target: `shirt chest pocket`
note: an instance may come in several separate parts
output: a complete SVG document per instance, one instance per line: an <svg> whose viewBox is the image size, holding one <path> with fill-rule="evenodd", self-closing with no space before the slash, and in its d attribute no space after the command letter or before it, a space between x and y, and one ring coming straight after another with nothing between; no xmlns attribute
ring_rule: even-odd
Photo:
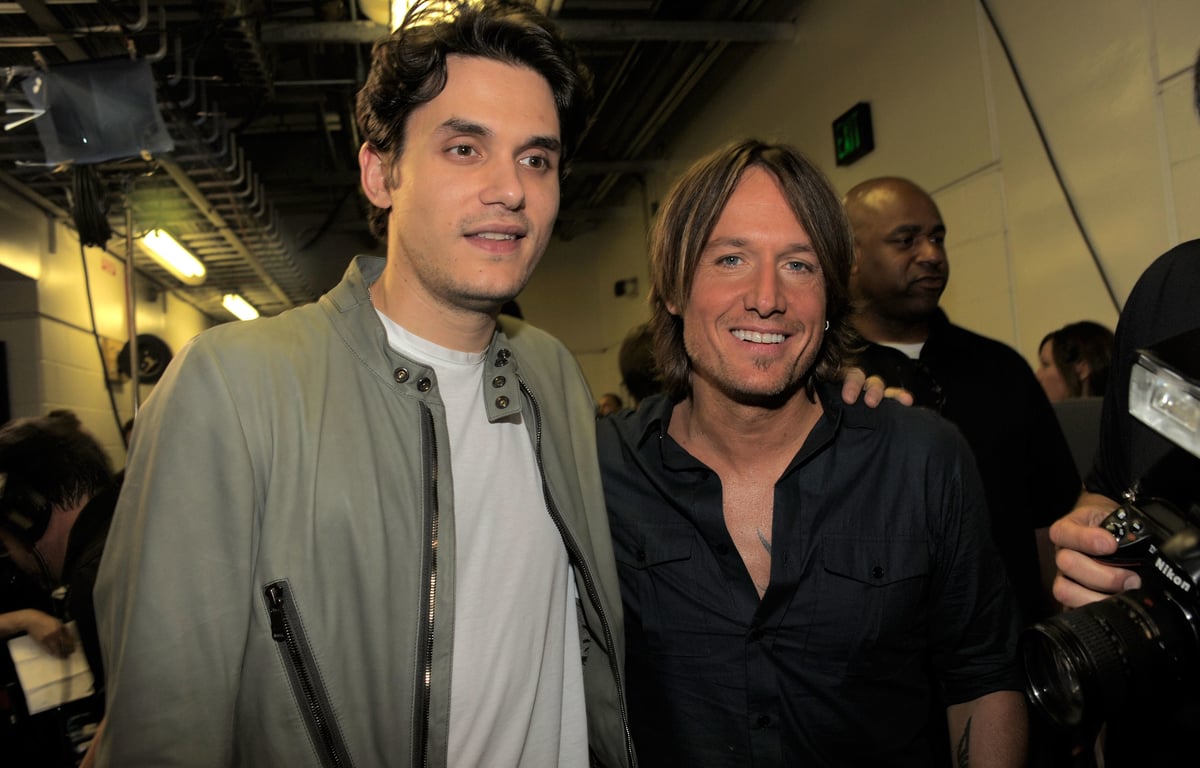
<svg viewBox="0 0 1200 768"><path fill-rule="evenodd" d="M926 646L930 565L929 551L925 539L916 537L866 538L847 536L826 536L822 542L817 580L821 583L814 603L806 649L810 658L830 663L851 672L887 669L913 662Z"/></svg>
<svg viewBox="0 0 1200 768"><path fill-rule="evenodd" d="M626 621L640 626L640 636L647 652L669 656L705 656L709 653L710 613L726 599L715 595L711 577L703 579L702 545L696 541L693 528L655 526L641 529L628 548L618 548L617 557L626 611Z"/></svg>

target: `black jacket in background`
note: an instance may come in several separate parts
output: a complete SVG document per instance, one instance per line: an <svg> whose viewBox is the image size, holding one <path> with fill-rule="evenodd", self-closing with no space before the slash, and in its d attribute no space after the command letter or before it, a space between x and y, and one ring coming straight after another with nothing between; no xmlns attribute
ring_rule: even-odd
<svg viewBox="0 0 1200 768"><path fill-rule="evenodd" d="M68 618L76 622L84 652L93 675L97 705L102 715L104 695L104 672L97 630L92 590L120 489L120 485L114 485L91 499L80 513L70 533L63 569L63 580L67 587Z"/></svg>

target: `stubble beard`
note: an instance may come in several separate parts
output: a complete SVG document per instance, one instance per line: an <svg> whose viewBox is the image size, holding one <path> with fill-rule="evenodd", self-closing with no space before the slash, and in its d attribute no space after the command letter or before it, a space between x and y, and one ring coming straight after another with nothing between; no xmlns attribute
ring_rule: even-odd
<svg viewBox="0 0 1200 768"><path fill-rule="evenodd" d="M524 268L522 273L509 279L473 282L469 276L464 276L448 265L432 265L414 269L414 277L423 285L423 290L445 306L465 311L487 314L494 314L507 302L515 299L526 286L531 278L540 257L534 259L533 263ZM510 258L521 260L523 256L514 256Z"/></svg>
<svg viewBox="0 0 1200 768"><path fill-rule="evenodd" d="M805 382L816 366L817 351L806 351L789 365L773 360L758 357L750 362L758 372L767 372L776 367L787 367L786 373L778 380L770 385L753 389L749 388L718 359L717 366L697 367L695 355L688 349L688 357L691 365L693 379L702 378L719 394L736 404L773 410L782 408L803 390Z"/></svg>

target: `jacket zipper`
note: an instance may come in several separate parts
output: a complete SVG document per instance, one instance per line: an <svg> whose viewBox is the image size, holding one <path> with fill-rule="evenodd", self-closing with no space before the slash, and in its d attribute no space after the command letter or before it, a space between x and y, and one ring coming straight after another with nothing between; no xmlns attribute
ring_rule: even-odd
<svg viewBox="0 0 1200 768"><path fill-rule="evenodd" d="M529 400L533 409L535 421L535 454L547 509L568 551L571 561L576 564L582 576L589 599L596 608L602 626L610 668L615 681L629 767L636 765L625 702L622 677L617 658L611 628L595 587L593 579L577 543L569 534L552 498L546 476L542 451L542 424L540 408L535 397L523 379L517 376L521 390Z"/></svg>
<svg viewBox="0 0 1200 768"><path fill-rule="evenodd" d="M424 646L421 650L421 676L420 705L414 710L413 735L413 764L427 768L429 764L429 730L434 638L434 627L438 572L438 541L439 531L438 484L439 470L435 426L432 412L424 402L419 406L424 417L421 423L423 454L428 484L424 496L426 500L425 515L429 545L424 573L427 589L423 597L426 602L422 607L421 630Z"/></svg>
<svg viewBox="0 0 1200 768"><path fill-rule="evenodd" d="M284 645L286 667L293 686L293 691L307 716L306 722L317 744L324 748L319 755L322 765L343 768L353 765L333 717L322 682L309 672L311 652L302 633L297 631L291 617L294 610L289 601L289 594L286 582L280 581L268 585L264 591L267 603L273 640Z"/></svg>

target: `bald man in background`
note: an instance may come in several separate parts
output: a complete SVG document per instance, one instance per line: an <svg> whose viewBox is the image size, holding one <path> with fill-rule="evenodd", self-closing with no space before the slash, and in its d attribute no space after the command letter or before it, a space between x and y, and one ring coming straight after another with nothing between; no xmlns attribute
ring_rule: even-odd
<svg viewBox="0 0 1200 768"><path fill-rule="evenodd" d="M959 427L974 453L982 478L991 520L992 533L1015 590L1023 625L1043 618L1055 608L1048 587L1055 573L1046 530L1057 518L1073 507L1082 483L1051 406L1027 362L1009 346L952 324L938 305L950 274L945 245L946 227L931 195L907 179L888 177L868 180L852 188L843 200L854 231L855 259L850 280L851 293L859 306L853 324L869 344L860 357L860 366L892 385L910 389L917 405L933 408ZM1043 553L1044 566L1039 566L1039 547Z"/></svg>

